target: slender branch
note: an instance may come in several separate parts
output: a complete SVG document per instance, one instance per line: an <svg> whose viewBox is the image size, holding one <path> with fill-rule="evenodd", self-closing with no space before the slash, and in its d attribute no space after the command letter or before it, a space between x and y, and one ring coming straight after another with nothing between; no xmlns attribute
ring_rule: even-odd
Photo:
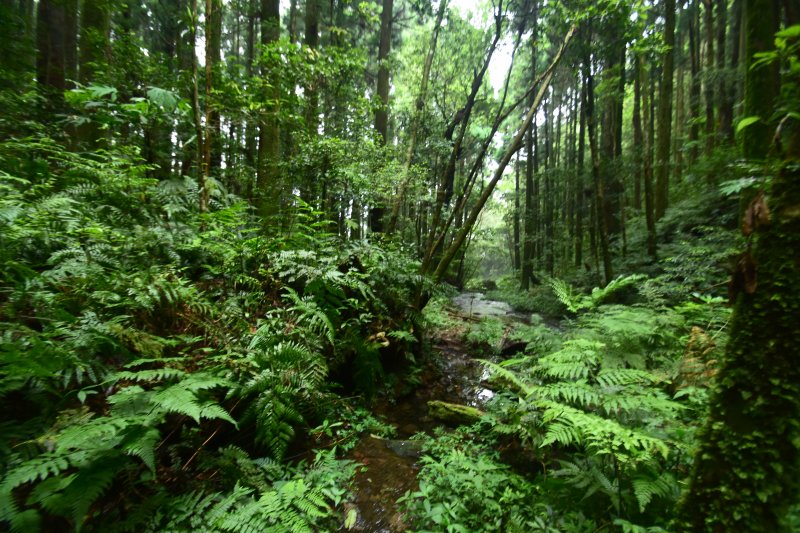
<svg viewBox="0 0 800 533"><path fill-rule="evenodd" d="M576 31L574 24L568 31L561 46L545 72L541 84L533 102L522 124L512 142L506 150L490 182L482 192L476 204L472 209L468 218L443 256L433 274L434 281L441 281L447 269L473 227L478 217L502 176L512 157L521 146L526 131L531 125L538 107L541 103L552 79L554 72Z"/></svg>

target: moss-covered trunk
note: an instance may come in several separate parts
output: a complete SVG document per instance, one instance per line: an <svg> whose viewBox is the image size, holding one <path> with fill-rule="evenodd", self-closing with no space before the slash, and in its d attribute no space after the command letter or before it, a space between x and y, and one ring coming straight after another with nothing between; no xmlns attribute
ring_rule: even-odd
<svg viewBox="0 0 800 533"><path fill-rule="evenodd" d="M787 529L782 522L788 507L796 502L800 469L798 464L800 443L800 365L798 359L800 337L800 171L787 165L775 180L767 198L769 214L764 210L764 205L756 199L749 214L756 221L752 259L739 261L750 273L743 272L737 277L744 282L734 312L730 339L711 402L709 417L700 437L702 443L696 456L689 489L680 506L681 530L722 532L749 531L779 532ZM753 279L753 265L757 276Z"/></svg>

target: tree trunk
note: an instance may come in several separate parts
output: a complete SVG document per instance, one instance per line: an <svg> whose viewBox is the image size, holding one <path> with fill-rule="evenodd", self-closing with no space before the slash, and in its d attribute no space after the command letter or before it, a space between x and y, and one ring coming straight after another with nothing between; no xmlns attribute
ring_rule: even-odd
<svg viewBox="0 0 800 533"><path fill-rule="evenodd" d="M633 143L633 152L634 170L633 174L634 182L634 198L633 203L634 207L637 211L641 211L641 195L643 143L642 118L641 115L641 58L637 55L634 59L637 73L634 77L634 105L632 115Z"/></svg>
<svg viewBox="0 0 800 533"><path fill-rule="evenodd" d="M280 96L277 82L268 83L270 77L277 77L277 65L271 64L262 66L261 74L268 82L265 92L265 103L260 115L257 169L258 197L259 214L265 219L278 213L280 205L281 178L280 174L281 154L280 128L279 115L280 111L279 100ZM267 47L277 42L280 37L280 0L261 0L261 45Z"/></svg>
<svg viewBox="0 0 800 533"><path fill-rule="evenodd" d="M515 181L514 198L513 227L513 267L515 271L519 271L521 266L520 241L520 166L519 155L517 155L517 159L514 166Z"/></svg>
<svg viewBox="0 0 800 533"><path fill-rule="evenodd" d="M305 19L305 31L304 44L312 50L316 50L319 45L319 13L321 9L320 0L306 0ZM319 123L318 114L318 97L316 85L314 82L304 87L304 95L306 100L305 119L307 132L313 137L317 135Z"/></svg>
<svg viewBox="0 0 800 533"><path fill-rule="evenodd" d="M639 71L640 83L644 89L643 94L644 119L643 158L644 193L645 199L645 215L647 238L647 253L655 261L657 253L656 246L655 212L653 182L652 154L653 130L651 126L653 118L652 114L651 95L652 82L648 78L648 73L643 60L639 58L637 67Z"/></svg>
<svg viewBox="0 0 800 533"><path fill-rule="evenodd" d="M690 97L689 102L690 116L689 141L690 145L689 152L689 164L692 165L696 162L698 155L699 134L700 102L701 95L700 62L699 17L699 9L698 4L701 0L690 0L689 14L689 47L691 67ZM657 199L656 217L661 218L659 212Z"/></svg>
<svg viewBox="0 0 800 533"><path fill-rule="evenodd" d="M197 148L196 161L198 170L197 175L199 190L199 212L207 212L209 196L207 184L208 178L208 162L206 158L207 150L206 146L207 140L208 128L204 128L202 123L199 96L199 70L196 47L193 47L191 52L192 70L192 106ZM198 10L198 0L191 0L190 9L191 15L190 42L194 45L197 41L197 27L199 23Z"/></svg>
<svg viewBox="0 0 800 533"><path fill-rule="evenodd" d="M686 12L682 11L678 20L678 31L676 37L675 59L676 65L676 82L675 113L673 143L673 150L675 161L674 176L676 181L680 181L683 171L684 144L685 138L685 74L686 70L685 65L685 55L683 49L683 37L684 31L683 27L686 21Z"/></svg>
<svg viewBox="0 0 800 533"><path fill-rule="evenodd" d="M80 61L79 80L82 84L86 85L94 81L98 72L103 72L110 54L110 20L111 10L108 0L83 0L81 4L79 45L80 49ZM96 148L98 143L103 136L103 132L96 121L90 121L78 127L78 138L92 148ZM152 163L158 164L153 157Z"/></svg>
<svg viewBox="0 0 800 533"><path fill-rule="evenodd" d="M778 92L778 69L776 63L755 68L749 67L745 70L744 101L744 117L757 116L761 120L746 127L742 132L743 154L747 160L762 160L766 155L775 129L768 122L773 112ZM778 14L774 0L744 0L744 59L746 65L753 65L753 54L773 49L774 34L778 26Z"/></svg>
<svg viewBox="0 0 800 533"><path fill-rule="evenodd" d="M709 156L712 152L715 145L715 140L714 136L716 131L714 120L714 86L712 74L714 73L715 58L714 51L714 44L713 5L712 0L703 0L704 4L704 9L706 52L704 80L705 112L705 155Z"/></svg>
<svg viewBox="0 0 800 533"><path fill-rule="evenodd" d="M728 108L726 105L729 84L726 68L726 54L727 36L726 36L728 20L727 0L723 1L716 1L717 7L717 35L716 64L718 80L717 88L718 122L718 128L717 132L720 143L726 143L732 141L732 107Z"/></svg>
<svg viewBox="0 0 800 533"><path fill-rule="evenodd" d="M586 101L586 96L585 77L581 75L580 110L578 140L575 197L576 208L575 225L575 266L579 268L583 262L583 220L585 208L585 197L583 180L584 176L585 148L585 135L586 115L585 111Z"/></svg>
<svg viewBox="0 0 800 533"><path fill-rule="evenodd" d="M796 251L800 249L800 165L800 147L792 146L767 195L760 193L746 210L743 231L748 240L748 250L741 255L729 289L735 304L728 344L716 380L716 387L710 400L709 415L701 434L688 489L678 509L681 528L685 530L772 532L789 531L784 517L789 507L796 503L800 480L800 368L796 360L796 350L800 343L800 329L796 320L800 313L800 264ZM755 61L754 54L770 49L777 26L776 4L770 0L745 0L746 64L750 67ZM769 65L757 69L747 68L744 115L765 117L775 103L770 98L779 93L779 83ZM764 123L747 132L742 154L751 161L765 160L769 149L768 139L759 139L753 132L769 133L768 124Z"/></svg>
<svg viewBox="0 0 800 533"><path fill-rule="evenodd" d="M658 133L656 155L656 183L654 215L657 220L663 217L668 205L669 191L669 163L671 136L673 71L674 67L675 25L675 0L664 0L665 16L664 39L666 48L663 58L663 67L658 106ZM693 84L695 78L693 74Z"/></svg>
<svg viewBox="0 0 800 533"><path fill-rule="evenodd" d="M534 239L536 214L535 213L534 180L534 162L535 158L533 136L533 126L527 130L525 140L526 148L525 193L524 232L523 254L521 268L521 289L528 290L533 277Z"/></svg>
<svg viewBox="0 0 800 533"><path fill-rule="evenodd" d="M4 27L7 33L6 39L0 39L0 90L27 90L27 84L36 63L36 49L31 30L34 28L33 5L32 0L23 0L19 2L6 0L0 3L0 18L5 22Z"/></svg>
<svg viewBox="0 0 800 533"><path fill-rule="evenodd" d="M297 23L297 0L290 0L290 4L288 22L288 33L290 42L294 43L297 42L297 31L296 27Z"/></svg>
<svg viewBox="0 0 800 533"><path fill-rule="evenodd" d="M379 41L378 62L379 66L377 84L377 90L378 106L376 110L374 126L380 136L383 146L387 143L388 137L390 73L388 66L388 58L391 47L393 11L393 0L383 0ZM383 232L384 228L383 221L386 209L384 205L376 205L371 208L370 218L373 222L372 231L378 233Z"/></svg>
<svg viewBox="0 0 800 533"><path fill-rule="evenodd" d="M63 93L66 88L66 78L67 30L66 25L67 11L63 3L57 0L40 0L37 7L36 43L38 52L36 64L37 82L46 91L51 107L60 108L63 104Z"/></svg>
<svg viewBox="0 0 800 533"><path fill-rule="evenodd" d="M732 125L734 113L734 105L741 93L741 84L739 80L744 78L739 62L741 47L741 31L742 13L743 9L741 0L733 0L730 16L731 21L729 38L730 58L729 65L730 79L727 84L725 93L723 94L720 113L724 126L727 130L726 140L732 144L734 140L734 134Z"/></svg>
<svg viewBox="0 0 800 533"><path fill-rule="evenodd" d="M65 52L65 77L67 81L78 79L78 43L79 21L79 0L58 0L65 10L65 23L64 32L65 44L64 48Z"/></svg>
<svg viewBox="0 0 800 533"><path fill-rule="evenodd" d="M378 73L377 88L378 106L375 113L375 128L381 137L384 144L387 142L388 130L388 115L389 93L390 84L389 79L390 74L387 62L390 51L392 31L393 0L383 0L383 5L381 19L378 59L379 68Z"/></svg>

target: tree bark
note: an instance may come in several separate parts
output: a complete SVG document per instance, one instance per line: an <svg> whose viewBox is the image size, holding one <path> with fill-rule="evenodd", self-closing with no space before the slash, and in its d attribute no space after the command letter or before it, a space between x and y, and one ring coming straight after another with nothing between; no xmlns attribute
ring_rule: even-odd
<svg viewBox="0 0 800 533"><path fill-rule="evenodd" d="M67 10L62 2L55 0L40 0L37 7L37 19L36 32L38 53L36 62L37 82L48 94L48 101L51 106L59 108L63 105L63 93L66 88L66 77L67 45L68 41L66 24Z"/></svg>
<svg viewBox="0 0 800 533"><path fill-rule="evenodd" d="M201 213L207 212L209 196L207 184L208 178L208 166L206 156L206 136L209 128L204 128L202 123L199 96L199 69L197 55L193 45L191 54L192 80L192 107L195 130L197 151L196 150L197 177L199 189L199 209ZM190 42L195 45L197 36L197 27L199 23L198 10L198 0L191 0L190 7L191 18L190 37Z"/></svg>
<svg viewBox="0 0 800 533"><path fill-rule="evenodd" d="M639 57L638 64L640 83L643 88L644 126L645 134L643 138L643 170L645 205L645 215L647 238L647 253L654 261L657 255L656 242L655 213L653 182L652 154L653 130L651 126L652 117L651 92L652 83L649 79L648 73L643 60Z"/></svg>
<svg viewBox="0 0 800 533"><path fill-rule="evenodd" d="M221 51L221 40L223 9L222 0L206 0L205 20L206 24L205 33L205 61L206 83L205 105L206 121L205 156L207 168L207 175L217 172L221 166L222 141L220 115L219 108L213 95L215 80L218 76Z"/></svg>
<svg viewBox="0 0 800 533"><path fill-rule="evenodd" d="M757 116L760 120L742 130L743 156L750 160L761 160L766 157L773 134L773 127L768 122L773 112L779 88L777 63L754 68L748 67L745 71L744 100L744 116ZM778 26L778 10L773 0L744 0L744 63L752 66L754 54L772 49L774 36Z"/></svg>
<svg viewBox="0 0 800 533"><path fill-rule="evenodd" d="M514 199L513 226L513 267L515 271L519 271L521 266L520 239L520 181L520 164L519 157L518 155L514 167L515 180Z"/></svg>
<svg viewBox="0 0 800 533"><path fill-rule="evenodd" d="M672 104L675 36L675 0L664 0L665 17L664 38L666 48L663 58L663 67L658 106L658 133L656 153L656 183L654 215L656 220L664 216L669 200L669 162L671 138ZM693 84L695 78L693 74Z"/></svg>
<svg viewBox="0 0 800 533"><path fill-rule="evenodd" d="M104 71L104 65L107 65L110 53L110 37L111 7L107 0L84 0L81 2L79 43L80 53L79 80L82 84L86 85L94 81L98 73ZM90 121L78 127L78 137L91 148L96 148L98 143L103 136L103 132L96 121ZM155 160L151 162L158 164Z"/></svg>
<svg viewBox="0 0 800 533"><path fill-rule="evenodd" d="M694 164L698 158L699 130L701 89L699 21L699 0L690 0L689 15L689 48L691 68L691 76L689 96L690 121L689 134L689 165ZM657 199L656 217L660 218L660 213Z"/></svg>
<svg viewBox="0 0 800 533"><path fill-rule="evenodd" d="M265 92L265 103L260 115L257 169L258 197L259 213L263 219L274 215L280 210L280 183L281 145L279 114L280 110L279 101L280 96L277 81L277 66L273 64L264 64L260 74L267 84ZM278 41L280 37L280 0L261 0L261 45L266 48Z"/></svg>
<svg viewBox="0 0 800 533"><path fill-rule="evenodd" d="M392 32L393 0L383 0L383 5L381 17L381 22L379 42L378 63L379 65L377 87L378 107L375 113L375 128L381 137L384 145L387 141L388 131L388 112L390 80L390 73L387 63L391 45Z"/></svg>
<svg viewBox="0 0 800 533"><path fill-rule="evenodd" d="M705 76L704 85L705 109L705 155L708 156L712 153L715 145L715 135L716 129L714 119L714 104L715 106L713 76L715 64L714 45L715 36L714 31L713 3L712 0L703 0L704 4L704 13L706 40Z"/></svg>
<svg viewBox="0 0 800 533"><path fill-rule="evenodd" d="M720 143L726 143L732 141L732 108L727 108L726 103L728 96L729 86L728 75L726 67L727 30L728 18L727 0L724 1L720 0L716 2L717 6L717 23L716 64L718 80L717 88L718 122L718 128L717 133Z"/></svg>
<svg viewBox="0 0 800 533"><path fill-rule="evenodd" d="M608 283L613 277L613 270L610 252L608 229L606 223L605 208L606 204L605 197L606 188L600 166L600 157L597 142L597 134L593 77L590 73L587 79L587 121L592 167L592 172L594 188L596 224L597 228L597 239L603 264L604 284Z"/></svg>
<svg viewBox="0 0 800 533"><path fill-rule="evenodd" d="M575 197L576 208L575 223L575 267L580 268L583 262L583 221L585 209L584 177L586 113L585 114L586 98L585 76L581 76L580 105L580 110L578 140Z"/></svg>
<svg viewBox="0 0 800 533"><path fill-rule="evenodd" d="M634 198L633 203L634 207L637 211L641 211L641 188L642 178L643 136L641 110L641 101L642 97L641 84L642 58L637 54L634 59L637 73L634 77L634 105L632 115L633 143L632 151L633 151L634 170L633 174L634 184Z"/></svg>

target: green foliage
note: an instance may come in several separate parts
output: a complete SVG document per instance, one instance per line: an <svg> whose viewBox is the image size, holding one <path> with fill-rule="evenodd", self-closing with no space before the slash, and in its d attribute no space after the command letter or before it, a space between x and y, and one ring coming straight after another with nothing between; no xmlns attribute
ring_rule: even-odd
<svg viewBox="0 0 800 533"><path fill-rule="evenodd" d="M483 350L487 353L499 353L506 331L506 325L501 319L494 317L483 317L477 322L470 324L464 335L465 341L474 346Z"/></svg>
<svg viewBox="0 0 800 533"><path fill-rule="evenodd" d="M167 509L172 500L197 507L196 523L222 530L239 530L251 524L314 531L332 517L332 506L341 503L352 469L330 468L312 487L308 471L284 482L261 474L262 483L226 492L203 481L185 485L183 495L168 491L168 479L205 479L213 471L208 459L232 439L250 449L261 449L280 460L295 437L326 418L332 420L329 368L350 367L363 375L364 389L377 386L386 350L403 356L417 341L407 304L416 281L416 264L400 253L364 243L345 245L310 222L290 235L263 236L244 203L215 184L208 213L198 213L199 188L191 178L155 180L147 176L153 170L123 145L90 156L68 151L48 137L3 140L0 147L0 393L5 401L22 406L1 416L0 459L5 474L0 487L0 524L29 532L54 522L61 529L102 529L104 523L141 524L156 507ZM145 113L166 113L174 103L171 94L150 89ZM118 118L112 91L95 94L90 87L82 96L107 99L111 116ZM352 436L371 425L351 420ZM202 522L203 510L217 517Z"/></svg>
<svg viewBox="0 0 800 533"><path fill-rule="evenodd" d="M256 442L264 444L276 459L282 459L288 446L295 434L295 426L304 423L303 411L312 412L322 401L321 390L327 376L327 366L321 356L310 349L297 343L287 342L255 352L240 362L242 387L233 393L248 402L248 406L245 412L245 420L254 420L256 428ZM257 332L251 347L256 349L263 334Z"/></svg>
<svg viewBox="0 0 800 533"><path fill-rule="evenodd" d="M153 499L159 506L151 516L143 516L140 524L130 520L120 530L166 531L185 530L214 532L233 531L313 532L332 528L339 524L334 509L348 493L346 485L356 470L352 463L335 459L331 453L319 453L312 465L299 464L295 467L286 467L256 459L251 459L242 449L228 448L219 459L216 465L226 470L226 477L232 478L233 486L229 491L205 493L195 492L168 499L166 493L156 495Z"/></svg>
<svg viewBox="0 0 800 533"><path fill-rule="evenodd" d="M571 313L576 313L583 310L591 310L607 302L620 292L627 288L631 287L647 277L639 274L618 277L611 281L603 288L594 288L589 296L575 294L573 288L562 280L555 278L551 279L549 284L555 294Z"/></svg>
<svg viewBox="0 0 800 533"><path fill-rule="evenodd" d="M440 434L437 439L428 438L424 444L419 477L419 490L406 493L400 500L413 518L416 528L421 531L478 532L505 531L513 523L525 523L533 514L529 504L536 495L535 488L500 462L496 452L492 452L489 447L470 442L462 433L447 435Z"/></svg>
<svg viewBox="0 0 800 533"><path fill-rule="evenodd" d="M680 495L678 482L686 468L685 460L690 443L689 411L693 403L671 399L672 385L666 380L685 340L679 333L686 328L684 316L693 324L707 317L707 311L694 308L682 309L682 316L666 307L599 305L632 282L623 281L612 285L606 291L594 290L592 296L576 296L565 283L556 283L554 289L573 311L583 310L569 339L549 354L526 355L498 363L484 362L494 376L490 382L507 392L499 394L489 406L489 430L506 438L511 435L551 465L553 478L542 478L537 484L549 502L565 512L576 498L583 501L582 510L588 517L601 522L618 520L621 527L634 531L643 523L665 528L665 517Z"/></svg>
<svg viewBox="0 0 800 533"><path fill-rule="evenodd" d="M544 324L539 315L531 315L531 324L514 324L507 335L508 342L526 342L525 353L544 354L549 353L560 348L561 344L561 335L551 327Z"/></svg>

